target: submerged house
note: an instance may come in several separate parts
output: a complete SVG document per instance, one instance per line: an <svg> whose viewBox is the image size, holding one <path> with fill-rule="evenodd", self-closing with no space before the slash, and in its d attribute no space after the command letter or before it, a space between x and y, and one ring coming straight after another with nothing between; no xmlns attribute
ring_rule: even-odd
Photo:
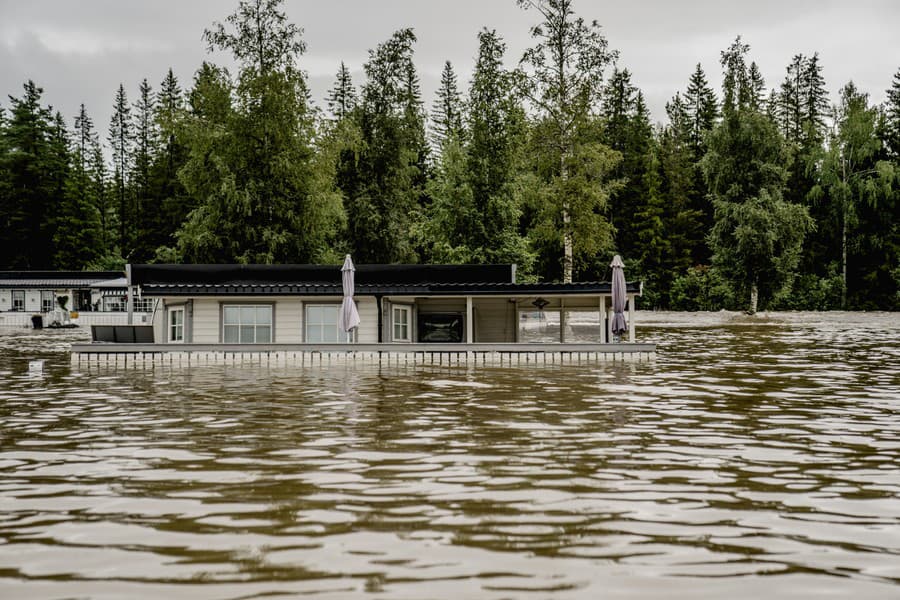
<svg viewBox="0 0 900 600"><path fill-rule="evenodd" d="M359 352L429 353L490 352L653 352L652 344L634 344L634 299L641 294L641 282L626 283L628 342L611 344L611 284L607 282L579 283L517 283L515 265L356 265L353 297L359 316L359 325L348 332L341 329L339 316L344 295L341 267L318 265L131 265L127 271L134 299L153 300L152 323L136 335L125 334L125 342L145 341L138 345L109 344L123 339L109 331L95 331L95 343L73 347L76 353L145 352Z"/></svg>
<svg viewBox="0 0 900 600"><path fill-rule="evenodd" d="M124 273L119 271L0 271L0 325L15 326L30 325L31 315L44 315L46 321L56 313L75 315L77 320L87 325L98 323L126 323L128 283ZM151 313L152 301L147 299L133 302L131 309L136 313ZM59 301L64 299L65 311Z"/></svg>

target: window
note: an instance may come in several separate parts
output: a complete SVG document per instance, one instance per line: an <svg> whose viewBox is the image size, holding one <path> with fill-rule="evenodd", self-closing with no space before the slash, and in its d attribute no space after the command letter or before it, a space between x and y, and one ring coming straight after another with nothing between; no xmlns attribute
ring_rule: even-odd
<svg viewBox="0 0 900 600"><path fill-rule="evenodd" d="M185 312L184 307L169 308L168 330L169 328L169 342L179 343L184 341L184 326Z"/></svg>
<svg viewBox="0 0 900 600"><path fill-rule="evenodd" d="M103 310L107 312L126 312L126 301L124 296L103 296Z"/></svg>
<svg viewBox="0 0 900 600"><path fill-rule="evenodd" d="M546 309L544 310L519 311L518 341L528 343L551 343L560 341L560 309Z"/></svg>
<svg viewBox="0 0 900 600"><path fill-rule="evenodd" d="M25 311L25 294L24 290L12 290L12 311Z"/></svg>
<svg viewBox="0 0 900 600"><path fill-rule="evenodd" d="M463 339L463 318L461 313L420 313L418 317L418 341L425 343L461 343Z"/></svg>
<svg viewBox="0 0 900 600"><path fill-rule="evenodd" d="M268 343L272 342L272 320L273 307L269 305L224 305L223 310L223 343L238 343L243 344Z"/></svg>
<svg viewBox="0 0 900 600"><path fill-rule="evenodd" d="M409 306L401 306L395 305L393 308L393 341L402 342L411 342L410 329L410 316L411 310Z"/></svg>
<svg viewBox="0 0 900 600"><path fill-rule="evenodd" d="M305 342L310 343L335 343L352 341L352 333L341 331L338 326L339 304L331 304L327 305L305 305Z"/></svg>
<svg viewBox="0 0 900 600"><path fill-rule="evenodd" d="M152 298L135 298L134 303L133 312L146 312L148 313L153 311L153 302L154 302Z"/></svg>
<svg viewBox="0 0 900 600"><path fill-rule="evenodd" d="M50 312L54 310L54 305L55 295L53 291L42 290L40 293L41 301L41 312L45 313Z"/></svg>

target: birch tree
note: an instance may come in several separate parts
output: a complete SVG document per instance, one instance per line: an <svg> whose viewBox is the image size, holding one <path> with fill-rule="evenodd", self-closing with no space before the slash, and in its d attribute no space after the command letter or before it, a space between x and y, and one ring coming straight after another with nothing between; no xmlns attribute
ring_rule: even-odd
<svg viewBox="0 0 900 600"><path fill-rule="evenodd" d="M616 57L616 53L610 50L597 22L588 23L574 13L572 0L516 0L521 9L536 11L542 21L530 29L535 45L526 50L520 62L520 89L541 123L536 130L543 138L536 146L552 154L552 167L544 173L543 179L550 187L543 196L538 231L546 234L556 231L562 238L562 274L564 282L571 282L577 256L588 256L611 244L611 228L605 214L610 190L609 181L610 171L618 161L618 155L590 135L597 130L591 124L600 99L605 70Z"/></svg>

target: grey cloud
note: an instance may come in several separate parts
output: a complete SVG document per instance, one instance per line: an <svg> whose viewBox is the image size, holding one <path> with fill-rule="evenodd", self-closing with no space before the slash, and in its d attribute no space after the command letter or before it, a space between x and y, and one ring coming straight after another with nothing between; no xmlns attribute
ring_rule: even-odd
<svg viewBox="0 0 900 600"><path fill-rule="evenodd" d="M625 3L602 0L579 0L575 9L587 20L599 20L612 47L620 51L619 66L630 68L635 83L643 90L655 119L664 120L664 104L676 91L684 88L696 62L702 63L713 86L720 85L718 54L740 33L752 47L751 57L759 63L770 87L778 86L793 54L820 51L831 96L851 78L876 101L881 101L900 63L900 41L890 26L900 21L900 3L884 0L856 3L811 0L750 2L704 0L688 2L649 0ZM45 100L60 109L70 120L83 101L104 136L115 90L121 81L133 100L139 83L145 76L155 87L171 66L185 88L203 59L229 64L227 57L207 54L202 39L203 28L225 18L238 2L214 0L157 0L150 2L99 0L25 2L0 0L0 105L7 105L6 94L20 95L22 83L29 77L45 88ZM349 67L357 84L363 81L362 67L371 49L400 27L414 27L419 39L415 52L426 103L430 106L444 60L452 61L463 83L467 81L477 50L476 34L483 26L497 30L508 43L507 63L512 67L529 43L529 26L537 20L535 12L518 10L513 0L460 0L452 2L413 0L287 0L286 9L291 19L303 27L309 50L302 63L309 73L312 96L320 106L342 59ZM85 51L75 51L81 39Z"/></svg>

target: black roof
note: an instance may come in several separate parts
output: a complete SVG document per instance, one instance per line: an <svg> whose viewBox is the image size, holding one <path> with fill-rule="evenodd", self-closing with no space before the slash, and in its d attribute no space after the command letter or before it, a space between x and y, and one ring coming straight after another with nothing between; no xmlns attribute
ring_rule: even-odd
<svg viewBox="0 0 900 600"><path fill-rule="evenodd" d="M340 296L342 292L340 265L131 265L131 283L141 286L142 295L157 296L239 295L250 296L287 295ZM564 283L514 283L514 265L366 265L355 266L355 296L387 295L443 296L508 294L515 295L611 293L610 282ZM628 293L641 293L640 281L626 284Z"/></svg>
<svg viewBox="0 0 900 600"><path fill-rule="evenodd" d="M113 280L124 277L126 273L118 271L23 271L0 271L0 287L33 288L67 288L90 287L94 284Z"/></svg>
<svg viewBox="0 0 900 600"><path fill-rule="evenodd" d="M230 284L271 285L292 284L315 285L341 284L341 265L131 265L131 281L133 285L185 283L215 285ZM434 283L445 284L474 283L509 283L514 281L514 267L510 265L405 265L401 264L381 265L355 265L355 281L357 285L388 285Z"/></svg>

